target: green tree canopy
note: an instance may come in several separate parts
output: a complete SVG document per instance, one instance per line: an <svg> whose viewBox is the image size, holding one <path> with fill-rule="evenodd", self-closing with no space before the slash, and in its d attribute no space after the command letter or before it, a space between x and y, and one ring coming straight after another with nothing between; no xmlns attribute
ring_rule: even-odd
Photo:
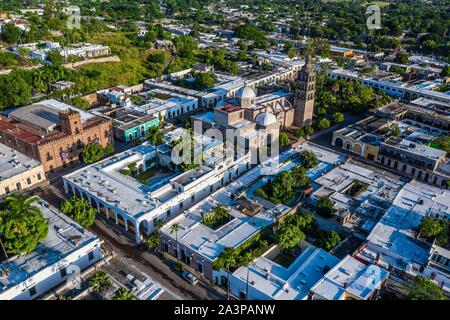
<svg viewBox="0 0 450 320"><path fill-rule="evenodd" d="M308 150L305 150L300 153L300 159L303 167L307 168L305 169L310 169L315 167L317 166L319 162L316 156L313 152Z"/></svg>
<svg viewBox="0 0 450 320"><path fill-rule="evenodd" d="M412 286L409 291L407 298L410 300L448 300L448 299L441 289L440 289L438 285L428 279L421 276L417 276L412 282Z"/></svg>
<svg viewBox="0 0 450 320"><path fill-rule="evenodd" d="M137 300L136 296L127 289L125 288L120 288L115 292L114 296L114 300Z"/></svg>
<svg viewBox="0 0 450 320"><path fill-rule="evenodd" d="M102 296L103 298L105 294L112 286L111 280L107 273L106 273L102 271L98 271L90 278L89 283L89 287L92 291L96 292Z"/></svg>
<svg viewBox="0 0 450 320"><path fill-rule="evenodd" d="M329 120L325 118L321 118L318 122L317 127L320 129L325 129L329 128L331 124Z"/></svg>
<svg viewBox="0 0 450 320"><path fill-rule="evenodd" d="M68 200L67 200L62 203L60 208L62 212L74 220L78 223L85 228L90 227L94 222L96 216L97 210L91 207L88 201L83 198L74 197Z"/></svg>
<svg viewBox="0 0 450 320"><path fill-rule="evenodd" d="M196 41L190 36L179 36L174 39L174 41L175 47L177 51L177 54L182 58L192 58L194 54L194 50L196 50L198 45Z"/></svg>
<svg viewBox="0 0 450 320"><path fill-rule="evenodd" d="M27 197L23 195L12 195L7 197L5 201L6 209L0 211L0 238L8 254L24 254L32 252L40 242L44 241L48 234L48 223L37 206L34 205L38 198L34 197Z"/></svg>
<svg viewBox="0 0 450 320"><path fill-rule="evenodd" d="M280 147L283 147L281 148L288 146L290 142L289 138L287 134L283 132L282 131L279 135L279 143Z"/></svg>
<svg viewBox="0 0 450 320"><path fill-rule="evenodd" d="M314 131L313 127L309 125L307 125L303 127L303 129L305 133L306 136L308 137L312 135Z"/></svg>
<svg viewBox="0 0 450 320"><path fill-rule="evenodd" d="M443 232L446 226L447 226L446 221L429 216L422 218L419 228L420 232L426 237L434 237L438 235L442 232Z"/></svg>
<svg viewBox="0 0 450 320"><path fill-rule="evenodd" d="M106 146L108 147L103 147L99 144L95 142L96 143L90 143L84 146L80 154L80 157L83 162L88 164L96 162L100 160L105 156L110 153L114 152L114 147L110 145Z"/></svg>
<svg viewBox="0 0 450 320"><path fill-rule="evenodd" d="M331 217L333 214L333 207L334 205L331 199L327 197L322 197L318 199L317 204L317 213L322 216L327 217Z"/></svg>
<svg viewBox="0 0 450 320"><path fill-rule="evenodd" d="M201 91L213 87L217 81L217 78L215 74L211 72L198 72L200 73L195 73L194 75L195 81L194 79L193 85L194 89Z"/></svg>
<svg viewBox="0 0 450 320"><path fill-rule="evenodd" d="M16 44L19 40L22 33L22 32L19 28L12 24L9 23L2 26L2 39L11 44Z"/></svg>
<svg viewBox="0 0 450 320"><path fill-rule="evenodd" d="M339 233L334 230L332 230L326 234L326 236L321 238L321 243L322 247L326 250L331 250L341 242L341 238L339 234Z"/></svg>
<svg viewBox="0 0 450 320"><path fill-rule="evenodd" d="M335 112L334 114L333 112L332 119L334 123L340 123L344 121L345 119L344 114L340 112Z"/></svg>
<svg viewBox="0 0 450 320"><path fill-rule="evenodd" d="M309 184L311 180L307 175L307 170L305 167L301 166L296 166L292 171L292 175L295 181L294 186L297 188L304 188Z"/></svg>
<svg viewBox="0 0 450 320"><path fill-rule="evenodd" d="M286 250L290 250L296 247L299 242L305 239L305 234L301 231L299 227L293 224L281 223L277 228L275 234L275 238L276 242L282 249Z"/></svg>

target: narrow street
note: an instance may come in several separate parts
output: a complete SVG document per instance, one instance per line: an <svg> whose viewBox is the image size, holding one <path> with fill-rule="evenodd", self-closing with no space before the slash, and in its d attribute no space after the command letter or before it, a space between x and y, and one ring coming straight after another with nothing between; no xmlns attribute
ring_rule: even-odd
<svg viewBox="0 0 450 320"><path fill-rule="evenodd" d="M125 263L142 272L147 274L155 281L161 285L166 292L165 296L170 299L183 300L226 300L226 294L220 289L214 289L209 282L199 277L199 283L195 287L182 278L174 270L175 264L171 259L163 260L141 246L137 246L117 230L102 220L97 218L94 225L89 229L104 241L103 246L109 251L113 251L117 255L113 258L119 260L119 263ZM65 200L62 179L56 179L41 191L39 196L54 206L58 207L61 201Z"/></svg>

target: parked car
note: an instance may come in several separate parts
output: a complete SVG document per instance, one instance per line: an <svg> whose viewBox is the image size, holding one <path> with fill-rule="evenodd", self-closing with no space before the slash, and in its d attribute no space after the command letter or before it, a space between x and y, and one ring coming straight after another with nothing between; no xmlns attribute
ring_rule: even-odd
<svg viewBox="0 0 450 320"><path fill-rule="evenodd" d="M198 279L197 277L192 274L192 273L187 271L183 271L181 275L183 278L191 284L193 285L197 285L199 280Z"/></svg>

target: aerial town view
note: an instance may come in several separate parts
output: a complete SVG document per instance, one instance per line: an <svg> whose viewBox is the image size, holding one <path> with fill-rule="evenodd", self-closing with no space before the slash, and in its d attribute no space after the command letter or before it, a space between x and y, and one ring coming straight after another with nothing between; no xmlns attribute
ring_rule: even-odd
<svg viewBox="0 0 450 320"><path fill-rule="evenodd" d="M450 0L59 0L3 0L0 4L0 300L152 300L146 304L172 303L171 315L233 314L226 306L240 305L240 313L271 314L278 300L306 300L313 305L315 300L407 300L450 300ZM195 307L191 300L223 303L223 310Z"/></svg>

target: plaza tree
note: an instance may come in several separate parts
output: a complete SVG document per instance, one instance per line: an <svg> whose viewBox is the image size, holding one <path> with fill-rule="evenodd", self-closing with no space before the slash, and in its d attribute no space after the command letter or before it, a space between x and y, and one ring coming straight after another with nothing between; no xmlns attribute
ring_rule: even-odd
<svg viewBox="0 0 450 320"><path fill-rule="evenodd" d="M345 119L344 114L343 114L339 112L335 112L334 114L333 112L332 119L334 123L340 123L344 121Z"/></svg>
<svg viewBox="0 0 450 320"><path fill-rule="evenodd" d="M421 233L422 234L426 237L434 237L436 236L444 230L444 225L439 219L429 216L423 218L419 226L419 229Z"/></svg>
<svg viewBox="0 0 450 320"><path fill-rule="evenodd" d="M318 122L317 127L322 130L325 129L329 128L331 125L330 121L329 120L325 118L321 118Z"/></svg>
<svg viewBox="0 0 450 320"><path fill-rule="evenodd" d="M314 130L312 126L308 125L307 125L303 127L304 132L306 136L306 137L310 137L314 132Z"/></svg>
<svg viewBox="0 0 450 320"><path fill-rule="evenodd" d="M84 146L80 154L80 158L83 162L88 164L96 162L100 160L108 154L114 152L114 147L110 145L103 147L99 144L95 142L94 143L90 143Z"/></svg>
<svg viewBox="0 0 450 320"><path fill-rule="evenodd" d="M160 126L154 126L150 127L149 131L146 135L145 138L150 141L151 144L156 146L162 144L164 141L164 136L161 131L159 127Z"/></svg>
<svg viewBox="0 0 450 320"><path fill-rule="evenodd" d="M282 132L281 134L280 132L279 139L279 143L280 147L283 147L281 148L288 146L290 142L288 135L286 133Z"/></svg>

